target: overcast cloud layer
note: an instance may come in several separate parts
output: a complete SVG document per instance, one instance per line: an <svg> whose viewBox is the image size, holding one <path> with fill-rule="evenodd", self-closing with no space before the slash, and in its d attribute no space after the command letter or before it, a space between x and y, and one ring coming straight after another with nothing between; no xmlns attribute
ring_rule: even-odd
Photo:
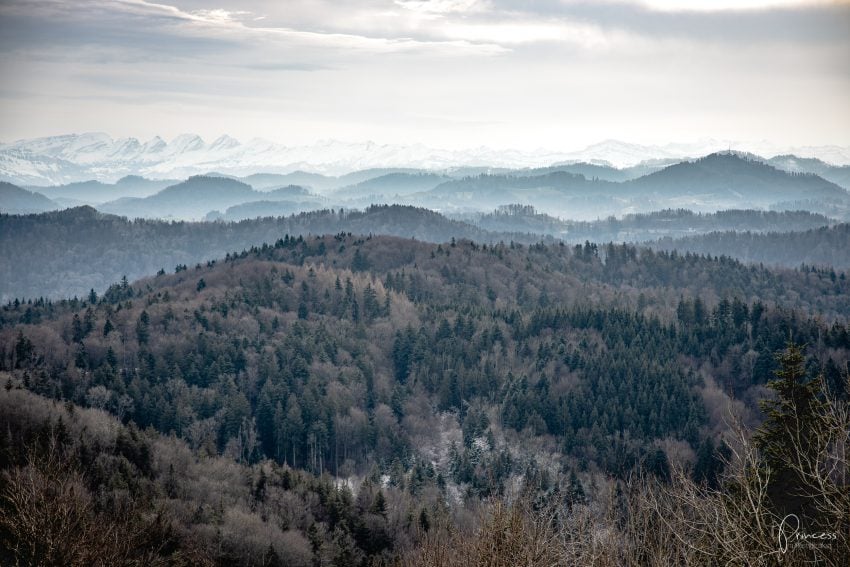
<svg viewBox="0 0 850 567"><path fill-rule="evenodd" d="M212 140L223 132L245 140L256 136L294 145L329 138L458 147L479 146L574 149L609 137L650 144L707 137L743 140L767 139L778 144L850 144L850 3L791 0L656 0L611 2L491 0L288 0L284 2L165 0L74 1L0 0L0 141L97 129L117 136L168 137L194 131Z"/></svg>

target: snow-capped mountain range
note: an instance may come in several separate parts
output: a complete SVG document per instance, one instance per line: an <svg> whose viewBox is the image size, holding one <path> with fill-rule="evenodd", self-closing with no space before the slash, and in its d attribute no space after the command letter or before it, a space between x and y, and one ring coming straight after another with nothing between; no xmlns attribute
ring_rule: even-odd
<svg viewBox="0 0 850 567"><path fill-rule="evenodd" d="M142 142L134 138L114 139L106 133L82 133L22 140L0 145L0 179L22 185L50 185L95 179L104 182L112 182L126 175L140 175L150 178L183 178L212 171L234 175L246 175L259 172L286 173L298 170L334 175L370 168L405 167L427 169L444 169L468 166L481 166L514 168L547 166L557 163L584 161L623 167L654 160L672 160L701 156L717 151L729 149L752 152L766 157L779 154L793 154L800 157L814 157L836 165L850 164L850 148L834 146L804 147L793 148L774 146L766 142L742 143L710 139L688 144L641 145L609 140L572 152L541 150L534 151L500 150L483 147L465 150L434 149L423 145L385 145L372 142L350 143L333 140L319 142L308 146L288 146L259 139L241 142L225 134L210 143L193 134L183 134L168 142L159 137Z"/></svg>

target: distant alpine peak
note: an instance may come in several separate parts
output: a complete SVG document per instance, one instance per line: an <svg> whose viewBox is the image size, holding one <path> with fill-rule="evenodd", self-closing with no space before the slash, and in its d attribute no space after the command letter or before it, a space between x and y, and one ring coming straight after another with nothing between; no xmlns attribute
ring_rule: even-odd
<svg viewBox="0 0 850 567"><path fill-rule="evenodd" d="M209 144L199 134L189 133L181 134L168 141L156 136L144 142L132 137L115 139L103 132L87 132L14 141L0 146L0 179L27 185L49 185L95 179L110 183L129 174L153 178L183 178L216 170L226 175L247 175L260 172L285 173L299 170L330 175L339 175L362 169L381 168L447 169L461 167L524 168L547 166L558 163L582 162L623 168L646 162L660 163L684 159L694 159L719 151L734 151L768 157L783 154L799 158L817 158L835 165L850 164L850 148L833 146L787 148L773 145L767 142L743 143L728 140L704 139L688 143L671 143L663 145L642 145L610 138L577 151L495 149L483 146L460 150L432 148L415 141L408 145L384 144L373 141L349 142L327 138L310 145L289 146L257 138L243 142L224 133Z"/></svg>
<svg viewBox="0 0 850 567"><path fill-rule="evenodd" d="M175 153L181 153L200 150L205 148L205 142L201 137L195 134L180 134L173 139L168 145L168 149Z"/></svg>
<svg viewBox="0 0 850 567"><path fill-rule="evenodd" d="M160 136L155 136L143 144L143 151L150 153L160 152L167 147L166 143Z"/></svg>
<svg viewBox="0 0 850 567"><path fill-rule="evenodd" d="M227 135L222 135L209 145L209 149L221 150L224 149L231 149L240 146L240 142L236 139Z"/></svg>

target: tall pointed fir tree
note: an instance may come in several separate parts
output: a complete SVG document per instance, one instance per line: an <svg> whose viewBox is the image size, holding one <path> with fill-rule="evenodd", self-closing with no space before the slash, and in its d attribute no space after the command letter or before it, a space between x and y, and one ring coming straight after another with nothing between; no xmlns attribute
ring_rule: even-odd
<svg viewBox="0 0 850 567"><path fill-rule="evenodd" d="M816 513L811 503L811 495L806 489L806 483L800 472L798 463L805 457L814 457L813 453L819 450L818 444L809 441L816 438L819 421L817 417L822 403L818 396L821 391L821 377L808 380L805 369L805 356L800 345L789 343L784 351L777 358L780 368L775 372L776 378L766 385L776 393L775 398L761 401L760 406L766 417L764 422L753 435L753 440L770 472L768 488L768 497L775 512L781 515L794 513L814 520Z"/></svg>

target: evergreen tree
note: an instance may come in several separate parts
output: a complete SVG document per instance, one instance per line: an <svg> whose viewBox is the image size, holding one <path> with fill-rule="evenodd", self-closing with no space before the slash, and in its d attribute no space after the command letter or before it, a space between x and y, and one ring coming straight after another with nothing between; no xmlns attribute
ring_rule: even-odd
<svg viewBox="0 0 850 567"><path fill-rule="evenodd" d="M381 516L385 518L387 513L387 504L386 499L382 491L378 490L376 494L371 507L370 512Z"/></svg>
<svg viewBox="0 0 850 567"><path fill-rule="evenodd" d="M420 528L423 532L428 532L431 524L428 513L426 508L423 507L420 512L418 519L418 523Z"/></svg>
<svg viewBox="0 0 850 567"><path fill-rule="evenodd" d="M360 248L357 248L353 257L351 267L352 271L358 272L367 271L370 267L370 263L367 257L361 252Z"/></svg>
<svg viewBox="0 0 850 567"><path fill-rule="evenodd" d="M290 463L293 467L297 466L297 457L296 450L300 444L299 441L304 433L304 421L303 423L301 408L294 394L291 393L287 401L286 412L283 422L283 429L281 433L288 442L291 449L292 462Z"/></svg>
<svg viewBox="0 0 850 567"><path fill-rule="evenodd" d="M147 311L142 310L136 325L136 334L139 345L147 345L149 340L149 329L150 319Z"/></svg>
<svg viewBox="0 0 850 567"><path fill-rule="evenodd" d="M574 469L570 471L569 484L567 498L570 505L578 505L585 504L587 500L583 487Z"/></svg>
<svg viewBox="0 0 850 567"><path fill-rule="evenodd" d="M779 369L775 372L776 378L767 384L776 394L776 398L762 401L760 405L766 416L764 423L753 435L753 440L770 471L768 495L777 512L804 514L810 516L815 513L806 506L807 497L802 493L805 482L790 464L799 459L799 451L817 451L818 447L809 444L809 439L814 438L818 423L815 417L822 403L818 397L821 387L821 378L807 380L804 354L801 346L791 342L778 357Z"/></svg>
<svg viewBox="0 0 850 567"><path fill-rule="evenodd" d="M729 448L723 441L718 447L711 438L707 438L702 441L697 451L697 459L692 472L692 477L695 482L704 483L711 488L718 488L719 484L719 476L724 467L724 461L729 455Z"/></svg>
<svg viewBox="0 0 850 567"><path fill-rule="evenodd" d="M72 338L73 342L78 343L82 342L85 335L82 323L78 315L74 314L72 322Z"/></svg>
<svg viewBox="0 0 850 567"><path fill-rule="evenodd" d="M94 312L91 308L87 308L85 314L83 321L83 335L84 337L91 333L94 328L95 318Z"/></svg>
<svg viewBox="0 0 850 567"><path fill-rule="evenodd" d="M646 471L654 475L663 480L670 480L670 467L668 459L663 449L659 448L650 454L646 461Z"/></svg>
<svg viewBox="0 0 850 567"><path fill-rule="evenodd" d="M377 299L377 294L371 284L368 283L363 293L363 313L366 319L370 321L381 315L381 306Z"/></svg>
<svg viewBox="0 0 850 567"><path fill-rule="evenodd" d="M334 548L332 563L333 567L354 567L360 564L363 559L362 555L350 533L342 527L338 527L335 531L333 540Z"/></svg>

